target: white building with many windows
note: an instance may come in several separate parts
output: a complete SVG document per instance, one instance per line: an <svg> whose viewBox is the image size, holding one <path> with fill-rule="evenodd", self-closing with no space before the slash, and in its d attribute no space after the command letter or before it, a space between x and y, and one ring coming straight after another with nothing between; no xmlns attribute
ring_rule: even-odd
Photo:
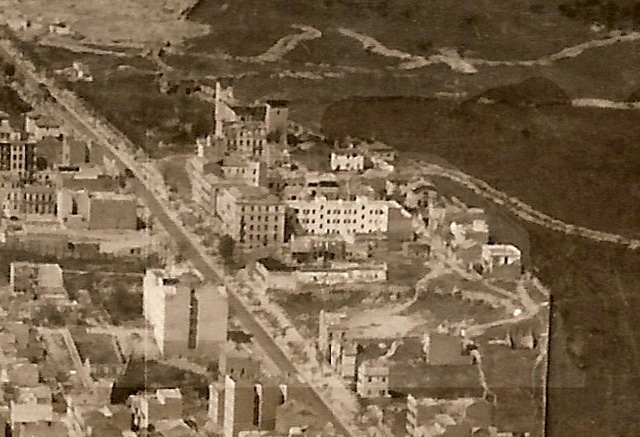
<svg viewBox="0 0 640 437"><path fill-rule="evenodd" d="M329 200L323 197L316 198L309 200L303 200L287 201L288 206L295 212L297 221L308 234L366 234L378 232L386 233L388 229L390 201L374 200L359 195L355 200Z"/></svg>
<svg viewBox="0 0 640 437"><path fill-rule="evenodd" d="M344 151L332 152L331 155L331 160L330 164L333 171L360 171L364 170L365 156L354 149L349 149Z"/></svg>

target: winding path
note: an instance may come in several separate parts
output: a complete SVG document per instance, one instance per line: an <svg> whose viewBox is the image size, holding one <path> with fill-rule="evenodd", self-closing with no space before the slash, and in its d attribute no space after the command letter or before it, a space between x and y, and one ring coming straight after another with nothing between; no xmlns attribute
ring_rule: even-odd
<svg viewBox="0 0 640 437"><path fill-rule="evenodd" d="M594 230L585 227L569 224L536 210L531 206L492 187L484 181L457 170L446 168L436 164L422 163L420 169L423 175L443 177L457 183L502 207L506 208L512 213L523 220L564 234L583 237L594 241L615 244L637 251L640 247L640 240L626 237L618 234Z"/></svg>
<svg viewBox="0 0 640 437"><path fill-rule="evenodd" d="M316 39L322 37L322 32L310 26L302 25L294 25L290 26L303 32L289 35L281 38L271 47L266 51L258 56L246 58L237 58L241 60L247 60L256 62L276 62L282 59L287 54L295 49L303 41Z"/></svg>
<svg viewBox="0 0 640 437"><path fill-rule="evenodd" d="M439 53L427 57L409 53L396 49L389 48L371 36L348 29L342 28L338 31L345 36L357 40L362 44L364 49L373 53L390 58L397 58L403 61L399 66L400 69L411 70L444 63L453 70L461 73L472 74L477 72L477 66L497 67L502 66L524 67L549 65L557 61L578 57L588 50L614 45L619 43L640 41L640 32L632 32L624 35L614 32L610 33L608 37L586 41L576 45L567 47L555 53L535 59L525 60L491 60L480 58L466 58L460 55L456 50L449 48L440 48Z"/></svg>

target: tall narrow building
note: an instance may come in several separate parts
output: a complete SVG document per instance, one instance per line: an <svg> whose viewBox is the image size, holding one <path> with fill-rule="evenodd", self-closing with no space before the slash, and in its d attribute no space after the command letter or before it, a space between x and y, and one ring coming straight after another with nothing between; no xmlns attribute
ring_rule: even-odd
<svg viewBox="0 0 640 437"><path fill-rule="evenodd" d="M205 282L198 272L176 268L167 270L153 269L147 270L143 281L144 297L143 305L144 315L152 330L161 353L164 357L177 356L187 356L198 354L217 355L227 339L228 307L226 291L224 286Z"/></svg>

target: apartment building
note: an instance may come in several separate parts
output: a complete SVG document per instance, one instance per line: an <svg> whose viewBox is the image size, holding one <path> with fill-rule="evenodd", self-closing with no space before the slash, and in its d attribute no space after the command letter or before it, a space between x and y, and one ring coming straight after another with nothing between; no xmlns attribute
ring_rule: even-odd
<svg viewBox="0 0 640 437"><path fill-rule="evenodd" d="M27 217L34 216L55 218L57 210L57 196L55 187L48 185L43 185L27 184L23 183L17 175L10 175L0 179L0 203L4 217Z"/></svg>
<svg viewBox="0 0 640 437"><path fill-rule="evenodd" d="M389 364L383 360L369 360L362 363L358 368L356 387L357 394L362 398L375 398L387 396L389 393L389 377L390 371Z"/></svg>
<svg viewBox="0 0 640 437"><path fill-rule="evenodd" d="M223 437L237 437L241 431L265 430L270 431L276 429L276 424L278 409L285 401L286 386L281 385L276 379L263 377L253 381L243 378L234 378L228 375L225 377L224 396Z"/></svg>
<svg viewBox="0 0 640 437"><path fill-rule="evenodd" d="M154 269L147 270L143 282L143 304L144 316L151 328L161 353L165 356L186 356L192 354L217 354L227 339L228 305L226 291L223 285L206 283L196 270L173 268L168 270Z"/></svg>
<svg viewBox="0 0 640 437"><path fill-rule="evenodd" d="M34 141L16 140L9 140L7 141L0 141L0 171L6 173L19 175L22 179L28 179L35 170L36 158L35 152L36 148Z"/></svg>
<svg viewBox="0 0 640 437"><path fill-rule="evenodd" d="M306 200L287 201L288 206L293 209L298 223L308 234L367 234L377 232L386 233L388 229L389 211L390 201L373 200L363 196L358 196L353 200L332 200L322 197Z"/></svg>
<svg viewBox="0 0 640 437"><path fill-rule="evenodd" d="M245 185L239 185L223 188L219 193L217 199L217 214L221 221L223 234L227 234L244 247L250 249L269 246L274 247L281 245L284 240L285 205L265 188Z"/></svg>
<svg viewBox="0 0 640 437"><path fill-rule="evenodd" d="M277 160L279 155L278 151L283 149L286 145L287 137L288 113L288 102L283 100L270 100L262 104L243 106L237 105L233 96L233 89L223 87L217 82L214 113L214 129L215 137L226 141L228 149L236 151L242 156L258 158L272 166Z"/></svg>
<svg viewBox="0 0 640 437"><path fill-rule="evenodd" d="M221 169L223 176L227 181L245 184L252 186L266 186L268 181L267 178L267 169L264 163L256 159L244 159L232 156L222 160Z"/></svg>

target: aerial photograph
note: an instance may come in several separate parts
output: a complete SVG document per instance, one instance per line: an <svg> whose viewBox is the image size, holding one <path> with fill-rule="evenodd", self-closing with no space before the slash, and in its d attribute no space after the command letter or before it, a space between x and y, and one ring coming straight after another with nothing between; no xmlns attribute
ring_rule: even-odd
<svg viewBox="0 0 640 437"><path fill-rule="evenodd" d="M640 0L0 0L0 437L638 437L640 431Z"/></svg>

